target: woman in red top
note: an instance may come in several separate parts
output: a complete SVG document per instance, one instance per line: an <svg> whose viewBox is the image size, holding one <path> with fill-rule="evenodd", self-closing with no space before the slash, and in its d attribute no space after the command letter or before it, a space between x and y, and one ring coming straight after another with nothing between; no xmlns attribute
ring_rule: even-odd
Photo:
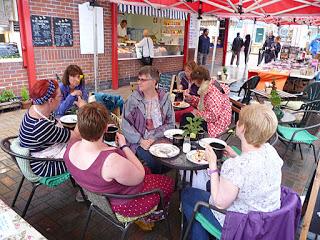
<svg viewBox="0 0 320 240"><path fill-rule="evenodd" d="M103 136L108 124L109 115L105 107L98 103L94 102L81 107L78 114L78 127L82 140L69 144L64 156L65 162L68 169L75 180L80 186L92 192L99 193L132 194L148 191L156 188L161 189L164 194L164 201L168 203L173 191L173 180L167 176L151 174L146 173L145 168L126 144L126 141L123 135L118 133L116 135L120 149L114 147L110 147L103 142ZM126 217L133 217L141 215L150 211L159 204L159 196L154 194L131 200L115 199L110 199L111 206L114 212Z"/></svg>
<svg viewBox="0 0 320 240"><path fill-rule="evenodd" d="M231 123L231 115L232 113L231 104L229 100L229 93L230 91L227 85L221 84L221 85L215 80L211 80L209 72L206 68L202 66L197 66L191 74L192 81L201 84L198 93L200 97L189 95L186 91L185 96L186 101L190 102L190 104L196 108L192 114L199 117L203 118L205 122L205 128L207 128L208 133L210 137L217 137L226 130ZM184 125L184 121L182 120L180 125Z"/></svg>

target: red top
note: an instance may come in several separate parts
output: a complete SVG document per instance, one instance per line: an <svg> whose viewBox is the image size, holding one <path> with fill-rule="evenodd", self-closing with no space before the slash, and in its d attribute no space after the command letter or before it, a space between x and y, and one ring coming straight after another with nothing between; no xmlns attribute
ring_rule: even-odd
<svg viewBox="0 0 320 240"><path fill-rule="evenodd" d="M64 160L67 167L70 173L76 182L83 188L95 193L103 193L126 194L135 194L141 192L143 186L143 182L135 186L129 186L123 185L119 183L114 179L112 181L108 181L104 180L101 173L103 165L107 157L112 153L117 153L125 158L123 151L119 149L115 149L102 151L100 153L96 159L87 170L82 170L78 168L70 161L69 154L70 149L74 143L68 144L68 146L64 155ZM126 204L129 200L115 199L109 199L112 205Z"/></svg>

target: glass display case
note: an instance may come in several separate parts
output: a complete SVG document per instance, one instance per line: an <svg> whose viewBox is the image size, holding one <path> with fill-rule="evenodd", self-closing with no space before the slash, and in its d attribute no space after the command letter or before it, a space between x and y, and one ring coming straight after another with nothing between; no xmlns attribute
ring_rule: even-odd
<svg viewBox="0 0 320 240"><path fill-rule="evenodd" d="M135 47L135 43L139 42L143 37L143 30L148 28L149 32L149 37L153 40L154 48L154 58L160 57L171 56L177 55L178 56L183 54L184 37L184 33L185 21L176 19L158 18L149 16L145 16L130 14L124 14L125 18L128 23L127 33L129 41L122 39L118 39L118 59L141 58L141 50ZM120 22L123 16L117 20Z"/></svg>
<svg viewBox="0 0 320 240"><path fill-rule="evenodd" d="M183 53L183 45L177 45L171 44L173 45L155 45L154 48L154 56L157 57L167 56L182 55ZM123 44L119 45L118 46L118 59L136 58L140 58L141 56L135 46L127 46Z"/></svg>

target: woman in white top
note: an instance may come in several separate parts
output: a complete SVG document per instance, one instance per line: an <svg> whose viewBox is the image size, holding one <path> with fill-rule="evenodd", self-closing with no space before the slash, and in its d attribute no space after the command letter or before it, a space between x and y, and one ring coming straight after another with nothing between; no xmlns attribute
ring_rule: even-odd
<svg viewBox="0 0 320 240"><path fill-rule="evenodd" d="M205 201L221 209L225 209L228 211L237 212L246 214L251 211L267 212L271 212L280 208L281 180L281 169L283 162L276 150L266 141L276 132L277 124L277 119L273 111L267 106L263 104L253 104L245 107L241 110L236 130L236 135L240 138L242 151L241 155L237 155L228 145L226 151L229 158L223 163L220 175L217 169L217 158L214 152L209 145L206 149L205 156L209 164L208 173L211 179L211 193L193 188L188 188L183 191L182 196L182 203L184 215L190 221L196 201ZM225 216L215 211L211 211L205 208L200 208L200 212L217 228L221 230L224 223ZM191 231L192 235L191 239L208 239L208 233L201 226L199 222L194 222Z"/></svg>
<svg viewBox="0 0 320 240"><path fill-rule="evenodd" d="M149 36L148 29L144 29L143 34L144 38L138 43L135 45L137 48L141 48L142 52L142 63L145 65L152 65L152 60L154 56L154 48L153 41Z"/></svg>

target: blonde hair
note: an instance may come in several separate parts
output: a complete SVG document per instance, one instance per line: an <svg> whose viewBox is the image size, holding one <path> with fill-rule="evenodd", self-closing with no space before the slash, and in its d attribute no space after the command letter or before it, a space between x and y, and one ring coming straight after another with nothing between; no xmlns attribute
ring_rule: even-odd
<svg viewBox="0 0 320 240"><path fill-rule="evenodd" d="M272 109L264 104L255 104L246 106L241 109L239 117L238 126L244 126L244 136L246 140L249 144L256 146L254 147L259 147L270 139L275 132L278 124L278 121L276 116Z"/></svg>

